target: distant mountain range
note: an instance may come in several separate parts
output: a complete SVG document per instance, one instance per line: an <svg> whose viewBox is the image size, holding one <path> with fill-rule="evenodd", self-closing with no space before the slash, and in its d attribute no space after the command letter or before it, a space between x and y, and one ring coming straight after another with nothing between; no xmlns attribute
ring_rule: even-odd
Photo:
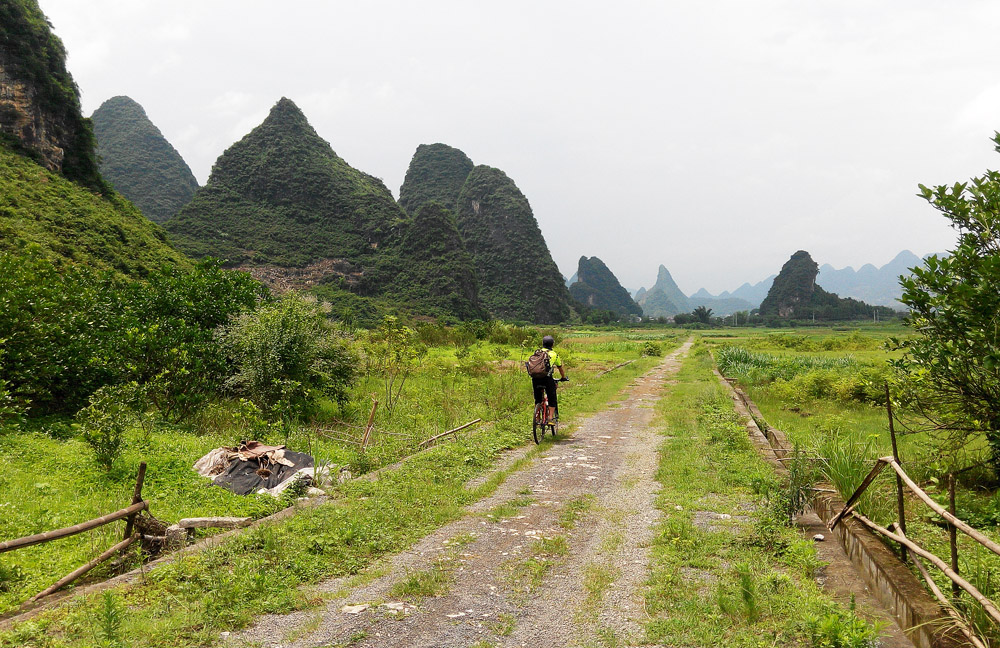
<svg viewBox="0 0 1000 648"><path fill-rule="evenodd" d="M845 297L851 297L875 305L886 306L897 309L903 309L898 300L902 293L899 283L900 275L911 275L910 268L923 265L923 259L910 251L905 249L888 263L878 268L871 264L866 264L856 271L851 266L838 270L827 264L820 265L817 283L826 289Z"/></svg>
<svg viewBox="0 0 1000 648"><path fill-rule="evenodd" d="M782 266L759 310L761 317L787 319L843 320L872 318L876 312L884 317L892 315L892 310L886 307L877 307L853 298L843 298L822 288L816 280L820 267L805 250L799 250Z"/></svg>
<svg viewBox="0 0 1000 648"><path fill-rule="evenodd" d="M646 317L670 317L677 313L688 312L700 306L712 309L713 315L722 316L758 308L767 296L777 275L772 275L761 281L753 284L746 282L734 291L724 291L717 295L713 295L703 288L686 297L676 285L666 268L661 265L658 274L657 283L649 290L643 287L633 293L633 299L642 306ZM902 293L899 283L899 276L909 275L911 268L922 265L923 259L909 250L904 250L881 268L868 263L856 271L851 267L836 270L831 264L824 264L819 269L816 284L828 291L845 298L851 298L876 306L884 306L899 310L904 309L898 300ZM578 280L575 274L566 282L569 286Z"/></svg>

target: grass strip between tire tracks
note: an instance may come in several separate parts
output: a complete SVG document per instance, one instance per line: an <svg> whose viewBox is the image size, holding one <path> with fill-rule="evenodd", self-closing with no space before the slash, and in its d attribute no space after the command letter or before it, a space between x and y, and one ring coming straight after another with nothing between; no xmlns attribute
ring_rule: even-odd
<svg viewBox="0 0 1000 648"><path fill-rule="evenodd" d="M813 545L789 525L781 504L785 491L771 469L755 451L739 419L711 372L713 361L702 345L696 343L665 397L657 405L657 422L664 435L657 478L662 485L656 502L663 514L655 533L646 596L646 641L653 644L754 647L789 645L865 648L877 646L877 629L828 597L814 581L820 565Z"/></svg>

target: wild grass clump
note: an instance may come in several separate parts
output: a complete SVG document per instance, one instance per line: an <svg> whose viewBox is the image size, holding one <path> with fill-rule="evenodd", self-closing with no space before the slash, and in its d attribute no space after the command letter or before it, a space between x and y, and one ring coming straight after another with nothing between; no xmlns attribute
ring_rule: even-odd
<svg viewBox="0 0 1000 648"><path fill-rule="evenodd" d="M768 385L771 392L783 400L796 403L817 399L830 399L842 402L856 402L874 405L885 405L884 385L891 377L889 365L878 365L860 361L849 355L835 357L817 356L782 356L753 351L745 347L727 345L719 348L715 354L719 369L726 376L737 378L750 385Z"/></svg>

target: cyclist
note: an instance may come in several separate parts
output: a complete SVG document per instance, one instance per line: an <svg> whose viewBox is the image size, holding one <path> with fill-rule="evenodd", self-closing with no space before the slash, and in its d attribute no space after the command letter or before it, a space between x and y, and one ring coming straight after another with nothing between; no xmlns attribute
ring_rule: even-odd
<svg viewBox="0 0 1000 648"><path fill-rule="evenodd" d="M536 405L542 403L543 395L547 395L549 408L548 417L552 422L558 422L558 414L556 380L552 377L557 368L563 382L568 380L562 361L554 349L554 340L552 336L547 335L543 337L543 350L548 356L550 369L548 375L543 377L532 377L533 392Z"/></svg>

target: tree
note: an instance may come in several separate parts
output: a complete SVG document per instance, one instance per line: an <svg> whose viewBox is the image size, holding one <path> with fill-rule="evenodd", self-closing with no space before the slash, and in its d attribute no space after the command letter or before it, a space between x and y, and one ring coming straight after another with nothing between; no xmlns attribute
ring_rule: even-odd
<svg viewBox="0 0 1000 648"><path fill-rule="evenodd" d="M954 431L961 447L974 434L985 433L990 446L994 471L1000 473L1000 309L1000 172L988 171L983 175L967 182L930 188L920 184L920 195L945 216L959 233L958 245L947 257L929 256L922 267L915 268L911 277L901 279L903 294L900 301L912 310L906 321L916 335L908 339L895 341L896 347L905 351L905 355L894 363L919 395L923 411L937 427ZM996 150L1000 153L1000 132L993 137Z"/></svg>
<svg viewBox="0 0 1000 648"><path fill-rule="evenodd" d="M704 306L699 306L693 310L692 314L699 322L707 324L710 323L711 319L712 309L708 308Z"/></svg>

